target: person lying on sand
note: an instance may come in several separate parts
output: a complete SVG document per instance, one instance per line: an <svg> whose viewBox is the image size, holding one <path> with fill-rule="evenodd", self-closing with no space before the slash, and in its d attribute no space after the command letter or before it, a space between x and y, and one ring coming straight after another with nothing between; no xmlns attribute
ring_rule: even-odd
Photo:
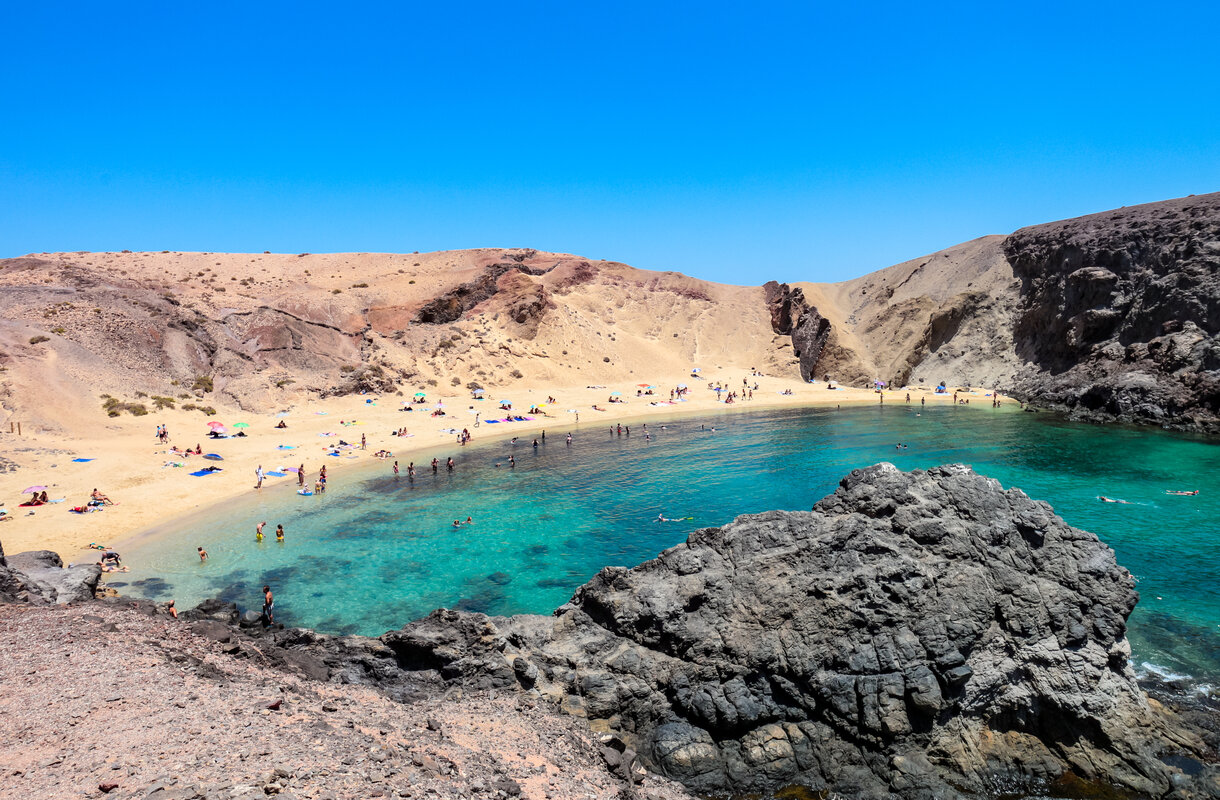
<svg viewBox="0 0 1220 800"><path fill-rule="evenodd" d="M285 421L284 420L280 420L280 421L275 427L278 429L285 429L289 426L287 426Z"/></svg>
<svg viewBox="0 0 1220 800"><path fill-rule="evenodd" d="M99 561L95 563L100 567L102 572L108 573L121 572L129 572L131 567L123 566L114 566Z"/></svg>

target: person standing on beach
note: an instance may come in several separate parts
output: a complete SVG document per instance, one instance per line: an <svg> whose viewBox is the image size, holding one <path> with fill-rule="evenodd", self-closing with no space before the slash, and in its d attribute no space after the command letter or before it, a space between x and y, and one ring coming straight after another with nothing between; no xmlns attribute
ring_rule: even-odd
<svg viewBox="0 0 1220 800"><path fill-rule="evenodd" d="M209 557L207 551L200 545L197 549L201 562L205 562Z"/></svg>
<svg viewBox="0 0 1220 800"><path fill-rule="evenodd" d="M302 488L305 486L305 470L303 462L298 469L298 486Z"/></svg>
<svg viewBox="0 0 1220 800"><path fill-rule="evenodd" d="M361 443L360 448L363 450L367 449L366 448L366 438L365 434L362 433L361 438Z"/></svg>
<svg viewBox="0 0 1220 800"><path fill-rule="evenodd" d="M261 463L256 469L256 486L253 488L260 489L263 483L264 477L263 469Z"/></svg>
<svg viewBox="0 0 1220 800"><path fill-rule="evenodd" d="M274 622L273 611L274 613L274 596L268 584L263 587L264 597L264 602L262 611L262 615L266 624L270 624Z"/></svg>

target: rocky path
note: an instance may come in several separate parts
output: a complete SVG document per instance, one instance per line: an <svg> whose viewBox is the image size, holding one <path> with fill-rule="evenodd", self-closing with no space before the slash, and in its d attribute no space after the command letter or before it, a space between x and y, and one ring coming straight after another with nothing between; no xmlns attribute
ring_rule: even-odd
<svg viewBox="0 0 1220 800"><path fill-rule="evenodd" d="M557 716L519 693L469 693L457 688L444 695L405 704L390 700L372 688L314 682L224 651L235 647L197 636L187 624L118 602L65 607L0 606L0 715L4 728L4 745L0 752L0 797L41 798L102 797L174 800L276 796L283 798L599 798L616 797L687 798L685 791L650 775L642 786L628 783L609 773L600 743L580 720Z"/></svg>

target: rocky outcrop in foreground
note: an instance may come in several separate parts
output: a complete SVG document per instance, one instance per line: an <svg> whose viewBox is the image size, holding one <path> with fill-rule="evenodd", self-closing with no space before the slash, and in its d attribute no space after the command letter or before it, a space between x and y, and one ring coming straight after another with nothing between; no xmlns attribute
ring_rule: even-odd
<svg viewBox="0 0 1220 800"><path fill-rule="evenodd" d="M427 680L485 689L511 687L547 698L618 739L609 761L640 763L701 793L769 791L795 784L848 796L916 798L1047 791L1082 781L1115 786L1148 797L1220 797L1215 753L1177 717L1146 700L1127 661L1126 620L1137 601L1133 579L1094 535L1068 526L1047 506L958 465L905 473L883 464L854 472L810 512L768 512L696 532L684 543L633 569L606 568L553 615L501 618L444 610L374 640L324 637L305 631L276 631L272 657L332 682L374 683L403 697Z"/></svg>

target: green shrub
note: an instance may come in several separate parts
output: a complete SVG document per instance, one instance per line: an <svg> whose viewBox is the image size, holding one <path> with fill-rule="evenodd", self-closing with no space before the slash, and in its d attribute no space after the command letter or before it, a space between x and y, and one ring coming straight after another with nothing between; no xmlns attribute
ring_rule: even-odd
<svg viewBox="0 0 1220 800"><path fill-rule="evenodd" d="M175 408L176 402L174 398L163 396L152 396L151 400L154 404L157 410L163 410L167 408L171 409Z"/></svg>
<svg viewBox="0 0 1220 800"><path fill-rule="evenodd" d="M361 283L354 284L349 288L368 288L368 284L363 282Z"/></svg>
<svg viewBox="0 0 1220 800"><path fill-rule="evenodd" d="M29 345L34 345L42 343L50 340L50 338L42 335L37 336L33 337L29 340Z"/></svg>
<svg viewBox="0 0 1220 800"><path fill-rule="evenodd" d="M212 376L204 375L196 376L194 383L191 388L194 390L201 390L205 392L213 392L213 380Z"/></svg>
<svg viewBox="0 0 1220 800"><path fill-rule="evenodd" d="M57 335L63 335L68 331L63 327L56 327L51 330L51 332Z"/></svg>
<svg viewBox="0 0 1220 800"><path fill-rule="evenodd" d="M214 407L208 406L204 406L199 409L207 416L213 416L217 413Z"/></svg>

